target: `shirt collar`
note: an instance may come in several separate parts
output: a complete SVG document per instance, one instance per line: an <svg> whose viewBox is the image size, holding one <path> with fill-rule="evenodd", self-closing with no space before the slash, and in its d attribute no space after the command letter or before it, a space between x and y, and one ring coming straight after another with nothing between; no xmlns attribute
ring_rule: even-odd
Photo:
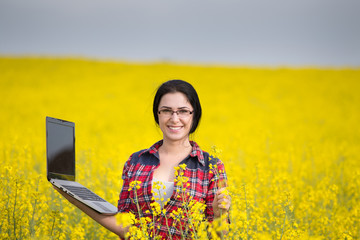
<svg viewBox="0 0 360 240"><path fill-rule="evenodd" d="M204 166L205 165L204 154L196 142L192 141L190 141L191 147L192 145L192 150L190 154L191 157L197 157L198 161ZM141 152L139 156L146 152L147 152L150 154L152 154L158 156L158 150L163 143L163 140L160 140L154 144L149 148L142 152Z"/></svg>

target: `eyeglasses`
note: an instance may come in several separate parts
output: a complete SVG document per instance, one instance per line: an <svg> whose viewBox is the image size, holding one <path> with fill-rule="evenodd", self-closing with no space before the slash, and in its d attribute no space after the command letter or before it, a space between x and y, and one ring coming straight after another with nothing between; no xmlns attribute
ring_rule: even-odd
<svg viewBox="0 0 360 240"><path fill-rule="evenodd" d="M175 112L179 118L185 118L190 116L190 115L194 112L186 109L181 109L176 111L169 109L162 109L157 112L165 117L171 117Z"/></svg>

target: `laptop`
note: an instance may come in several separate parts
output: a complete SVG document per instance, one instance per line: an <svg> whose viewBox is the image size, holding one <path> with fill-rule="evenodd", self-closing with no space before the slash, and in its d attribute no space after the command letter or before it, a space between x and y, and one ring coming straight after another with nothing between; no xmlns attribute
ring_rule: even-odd
<svg viewBox="0 0 360 240"><path fill-rule="evenodd" d="M50 117L46 117L46 129L47 163L47 178L52 184L71 196L85 204L99 213L107 215L113 215L117 213L117 208L113 205L97 195L79 183L75 182L75 123Z"/></svg>

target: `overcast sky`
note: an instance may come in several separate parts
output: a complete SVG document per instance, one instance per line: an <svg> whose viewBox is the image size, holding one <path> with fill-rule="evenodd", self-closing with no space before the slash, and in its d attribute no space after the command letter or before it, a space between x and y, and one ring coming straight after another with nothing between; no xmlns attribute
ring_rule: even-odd
<svg viewBox="0 0 360 240"><path fill-rule="evenodd" d="M0 55L26 55L71 56L138 61L169 61L185 63L215 63L236 65L277 66L281 65L296 66L360 66L360 0L151 0L0 0Z"/></svg>

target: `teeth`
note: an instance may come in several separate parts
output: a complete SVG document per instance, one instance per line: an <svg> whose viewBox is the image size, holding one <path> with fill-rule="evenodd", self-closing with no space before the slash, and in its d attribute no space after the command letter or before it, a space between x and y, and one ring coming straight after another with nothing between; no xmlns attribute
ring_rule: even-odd
<svg viewBox="0 0 360 240"><path fill-rule="evenodd" d="M182 127L169 127L170 129L174 130L178 130Z"/></svg>

